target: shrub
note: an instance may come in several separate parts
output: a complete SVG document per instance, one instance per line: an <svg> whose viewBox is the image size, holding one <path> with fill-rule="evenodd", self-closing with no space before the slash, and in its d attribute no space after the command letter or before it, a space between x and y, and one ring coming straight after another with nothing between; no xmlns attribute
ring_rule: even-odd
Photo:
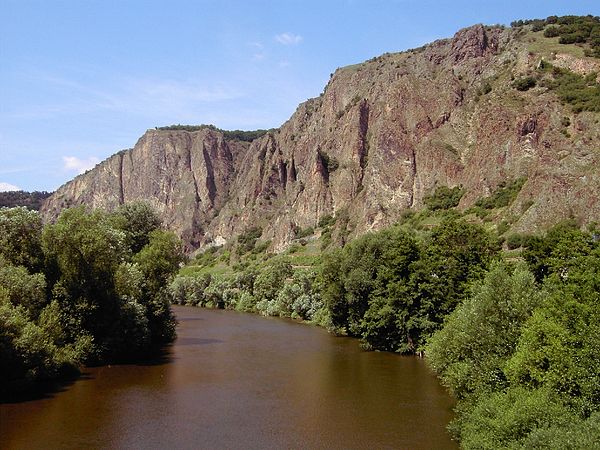
<svg viewBox="0 0 600 450"><path fill-rule="evenodd" d="M238 244L238 251L240 255L247 253L253 250L259 237L262 235L262 228L258 227L251 227L238 236L237 240Z"/></svg>
<svg viewBox="0 0 600 450"><path fill-rule="evenodd" d="M320 218L318 223L318 227L323 228L334 224L336 221L335 217L334 217L330 214L326 214Z"/></svg>
<svg viewBox="0 0 600 450"><path fill-rule="evenodd" d="M526 181L526 177L521 177L509 182L501 182L490 197L482 198L476 201L475 206L486 209L493 209L507 206L511 204L516 198Z"/></svg>
<svg viewBox="0 0 600 450"><path fill-rule="evenodd" d="M508 249L512 250L521 247L523 242L523 238L521 234L514 233L507 236L506 240L506 244L508 248Z"/></svg>
<svg viewBox="0 0 600 450"><path fill-rule="evenodd" d="M446 186L438 186L433 194L425 197L424 202L427 207L432 210L447 209L452 208L457 206L465 192L465 189L461 186L450 188Z"/></svg>
<svg viewBox="0 0 600 450"><path fill-rule="evenodd" d="M534 87L535 87L537 82L535 78L528 76L530 77L526 77L515 80L512 84L513 87L519 91L526 91Z"/></svg>

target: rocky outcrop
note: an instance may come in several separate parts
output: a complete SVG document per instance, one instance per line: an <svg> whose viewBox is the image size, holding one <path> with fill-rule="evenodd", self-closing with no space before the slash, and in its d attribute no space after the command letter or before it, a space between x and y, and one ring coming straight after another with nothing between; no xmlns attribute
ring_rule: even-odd
<svg viewBox="0 0 600 450"><path fill-rule="evenodd" d="M60 188L45 204L42 212L51 219L64 207L81 204L110 209L130 200L147 199L160 211L167 225L181 235L190 250L212 242L222 243L251 226L262 226L264 239L271 239L274 250L281 250L294 236L294 230L316 225L321 217L343 213L345 231L355 235L393 223L405 208L421 208L424 197L440 185L464 185L466 192L459 207L470 207L479 197L488 195L502 182L524 176L528 180L507 213L516 231L541 229L563 218L574 217L583 223L600 219L599 128L598 113L573 113L559 102L554 93L540 86L522 93L511 87L511 80L532 71L545 55L531 52L529 38L514 30L478 25L458 32L452 39L437 41L421 49L395 54L386 54L360 64L336 70L321 96L301 104L291 118L277 130L249 143L226 139L220 131L205 129L196 132L149 130L132 149L117 154Z"/></svg>

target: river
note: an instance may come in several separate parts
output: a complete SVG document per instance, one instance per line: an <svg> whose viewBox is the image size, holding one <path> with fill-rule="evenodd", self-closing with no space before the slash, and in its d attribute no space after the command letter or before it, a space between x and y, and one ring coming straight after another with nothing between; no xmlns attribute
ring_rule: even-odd
<svg viewBox="0 0 600 450"><path fill-rule="evenodd" d="M97 448L188 449L313 449L434 449L457 448L444 429L451 417L452 401L421 359L386 353L361 351L355 339L334 337L322 329L285 320L228 311L183 307L173 307L179 322L177 339L162 358L145 364L108 366L86 369L83 376L69 386L34 400L0 405L0 449Z"/></svg>

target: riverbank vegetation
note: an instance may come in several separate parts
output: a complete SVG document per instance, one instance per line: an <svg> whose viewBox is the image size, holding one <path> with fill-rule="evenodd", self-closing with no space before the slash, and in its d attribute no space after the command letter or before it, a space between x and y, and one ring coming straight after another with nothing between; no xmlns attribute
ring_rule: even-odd
<svg viewBox="0 0 600 450"><path fill-rule="evenodd" d="M424 353L429 364L457 400L456 418L449 427L464 448L594 448L600 435L600 364L596 356L600 350L600 238L595 227L582 232L574 221L563 222L542 235L504 235L508 227L487 219L512 203L524 180L519 180L482 204L490 214L483 219L472 209L462 213L453 208L458 201L439 202L438 197L458 197L459 189L436 192L430 199L431 208L405 214L395 226L346 242L344 214L326 218L277 256L268 252L269 241L260 242L260 229L250 230L229 246L206 249L181 271L169 288L173 303L238 310L298 319L324 326L334 333L358 337L364 348L409 354Z"/></svg>
<svg viewBox="0 0 600 450"><path fill-rule="evenodd" d="M175 321L170 311L166 288L170 278L178 269L183 257L181 242L171 233L163 230L156 215L145 203L126 204L110 215L100 211L87 212L83 207L65 210L55 223L43 226L39 214L24 208L0 208L0 367L0 382L3 396L34 381L56 378L77 372L79 365L130 361L144 356L160 345L173 339L175 335Z"/></svg>

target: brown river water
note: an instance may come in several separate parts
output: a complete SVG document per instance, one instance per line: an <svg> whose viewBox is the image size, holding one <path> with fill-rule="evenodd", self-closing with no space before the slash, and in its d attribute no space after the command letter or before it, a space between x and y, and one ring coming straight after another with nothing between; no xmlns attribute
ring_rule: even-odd
<svg viewBox="0 0 600 450"><path fill-rule="evenodd" d="M433 449L457 448L444 429L451 418L452 401L421 359L386 353L361 351L356 340L331 336L325 330L285 320L227 311L184 307L173 307L179 321L178 338L162 358L145 364L110 366L86 369L83 376L70 385L38 399L0 405L0 449L100 449L125 448L154 449Z"/></svg>

